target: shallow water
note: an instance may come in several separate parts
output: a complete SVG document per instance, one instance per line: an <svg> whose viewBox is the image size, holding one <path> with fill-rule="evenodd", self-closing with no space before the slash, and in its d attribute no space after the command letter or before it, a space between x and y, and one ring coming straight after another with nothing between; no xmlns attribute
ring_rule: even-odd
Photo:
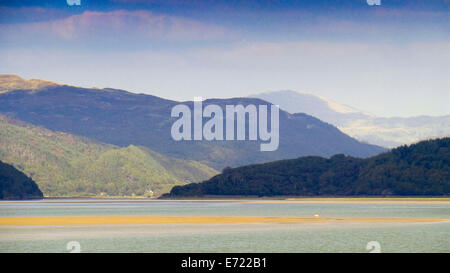
<svg viewBox="0 0 450 273"><path fill-rule="evenodd" d="M0 252L67 252L66 246L69 241L78 241L82 252L367 252L366 246L369 241L380 242L381 252L450 252L450 222L443 223L404 223L304 224L281 224L277 223L251 224L177 224L82 226L0 226ZM92 216L127 215L172 216L234 216L311 217L315 214L328 218L377 217L402 218L450 218L450 204L410 203L323 203L262 203L224 202L132 201L101 201L65 200L61 202L53 200L25 202L0 202L0 217L11 216Z"/></svg>

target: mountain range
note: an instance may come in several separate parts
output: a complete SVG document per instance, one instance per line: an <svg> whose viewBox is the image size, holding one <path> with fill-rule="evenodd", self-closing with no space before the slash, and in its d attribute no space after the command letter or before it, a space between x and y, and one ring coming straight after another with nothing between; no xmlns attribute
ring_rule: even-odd
<svg viewBox="0 0 450 273"><path fill-rule="evenodd" d="M305 113L318 118L337 127L343 132L361 141L381 146L390 148L406 144L411 144L426 139L441 137L450 136L450 115L440 116L393 117L379 117L352 107L340 104L324 97L309 93L286 90L282 91L268 92L250 96L262 99L280 106L280 108L292 113Z"/></svg>
<svg viewBox="0 0 450 273"><path fill-rule="evenodd" d="M162 155L180 159L197 161L217 170L225 168L289 158L294 158L305 155L314 155L328 157L338 153L359 157L373 156L386 150L378 146L362 143L343 133L335 127L307 114L299 113L293 114L280 110L279 118L280 130L280 142L278 150L271 152L260 152L260 141L174 141L171 136L171 127L176 118L171 117L171 108L180 103L186 104L192 111L193 102L179 102L144 94L137 94L115 89L84 88L53 83L41 80L44 86L33 86L12 76L16 85L9 84L10 75L2 75L0 82L7 87L0 87L3 91L0 95L0 114L54 131L63 132L89 138L93 140L126 148L130 145L146 147ZM203 101L203 105L216 104L225 109L225 105L270 105L269 102L256 98L233 98L229 99L212 99Z"/></svg>

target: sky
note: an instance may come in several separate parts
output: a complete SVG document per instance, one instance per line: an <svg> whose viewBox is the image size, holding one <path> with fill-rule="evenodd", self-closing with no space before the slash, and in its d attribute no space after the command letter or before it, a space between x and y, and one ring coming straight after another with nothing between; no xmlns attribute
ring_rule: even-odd
<svg viewBox="0 0 450 273"><path fill-rule="evenodd" d="M197 1L161 0L80 0L80 5L69 5L73 0L44 1L40 0L0 1L0 74L17 74L25 78L38 78L85 87L111 87L138 93L145 93L176 100L191 100L195 97L214 98L240 97L268 91L293 90L316 94L379 116L450 115L450 0L381 0L381 5L370 5L364 0L299 0L295 1L213 0Z"/></svg>

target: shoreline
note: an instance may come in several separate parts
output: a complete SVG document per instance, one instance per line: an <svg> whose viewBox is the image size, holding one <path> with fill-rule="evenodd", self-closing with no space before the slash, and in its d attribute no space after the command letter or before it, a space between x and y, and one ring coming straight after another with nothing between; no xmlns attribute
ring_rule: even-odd
<svg viewBox="0 0 450 273"><path fill-rule="evenodd" d="M125 202L147 203L156 202L224 202L247 203L317 203L353 203L368 204L397 203L412 204L416 203L423 204L450 204L450 197L264 197L260 198L244 197L215 196L213 197L193 198L173 199L144 198L138 197L68 197L54 197L41 199L23 200L0 200L0 204L29 203L102 203Z"/></svg>

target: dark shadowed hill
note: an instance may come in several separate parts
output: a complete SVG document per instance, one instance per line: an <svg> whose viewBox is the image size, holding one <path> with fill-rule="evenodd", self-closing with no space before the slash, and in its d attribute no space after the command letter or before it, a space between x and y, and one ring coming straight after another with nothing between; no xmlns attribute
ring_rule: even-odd
<svg viewBox="0 0 450 273"><path fill-rule="evenodd" d="M361 159L339 155L334 156L329 159L318 157L303 157L296 159L279 161L230 169L225 169L223 173L201 183L174 187L166 197L187 197L209 195L276 196L288 195L293 196L340 196L363 195L450 195L450 137L436 140L425 141L409 146L403 146L377 156L365 159Z"/></svg>
<svg viewBox="0 0 450 273"><path fill-rule="evenodd" d="M280 144L278 150L271 152L261 152L259 141L174 141L171 136L171 127L176 118L171 118L171 108L179 103L150 95L136 94L114 89L90 89L59 85L35 90L16 90L0 94L0 113L21 120L53 130L71 133L124 147L133 144L147 147L162 154L180 158L199 161L219 170L227 166L237 166L308 155L314 155L327 157L339 153L359 157L372 156L385 150L380 147L362 143L340 132L337 128L306 114L291 114L280 110ZM204 101L204 106L211 103L223 106L230 104L258 104L270 104L257 98L237 98ZM192 108L192 102L185 103Z"/></svg>
<svg viewBox="0 0 450 273"><path fill-rule="evenodd" d="M21 172L16 169L12 166L7 164L0 161L0 199L7 200L37 199L44 198L42 193L34 181Z"/></svg>

